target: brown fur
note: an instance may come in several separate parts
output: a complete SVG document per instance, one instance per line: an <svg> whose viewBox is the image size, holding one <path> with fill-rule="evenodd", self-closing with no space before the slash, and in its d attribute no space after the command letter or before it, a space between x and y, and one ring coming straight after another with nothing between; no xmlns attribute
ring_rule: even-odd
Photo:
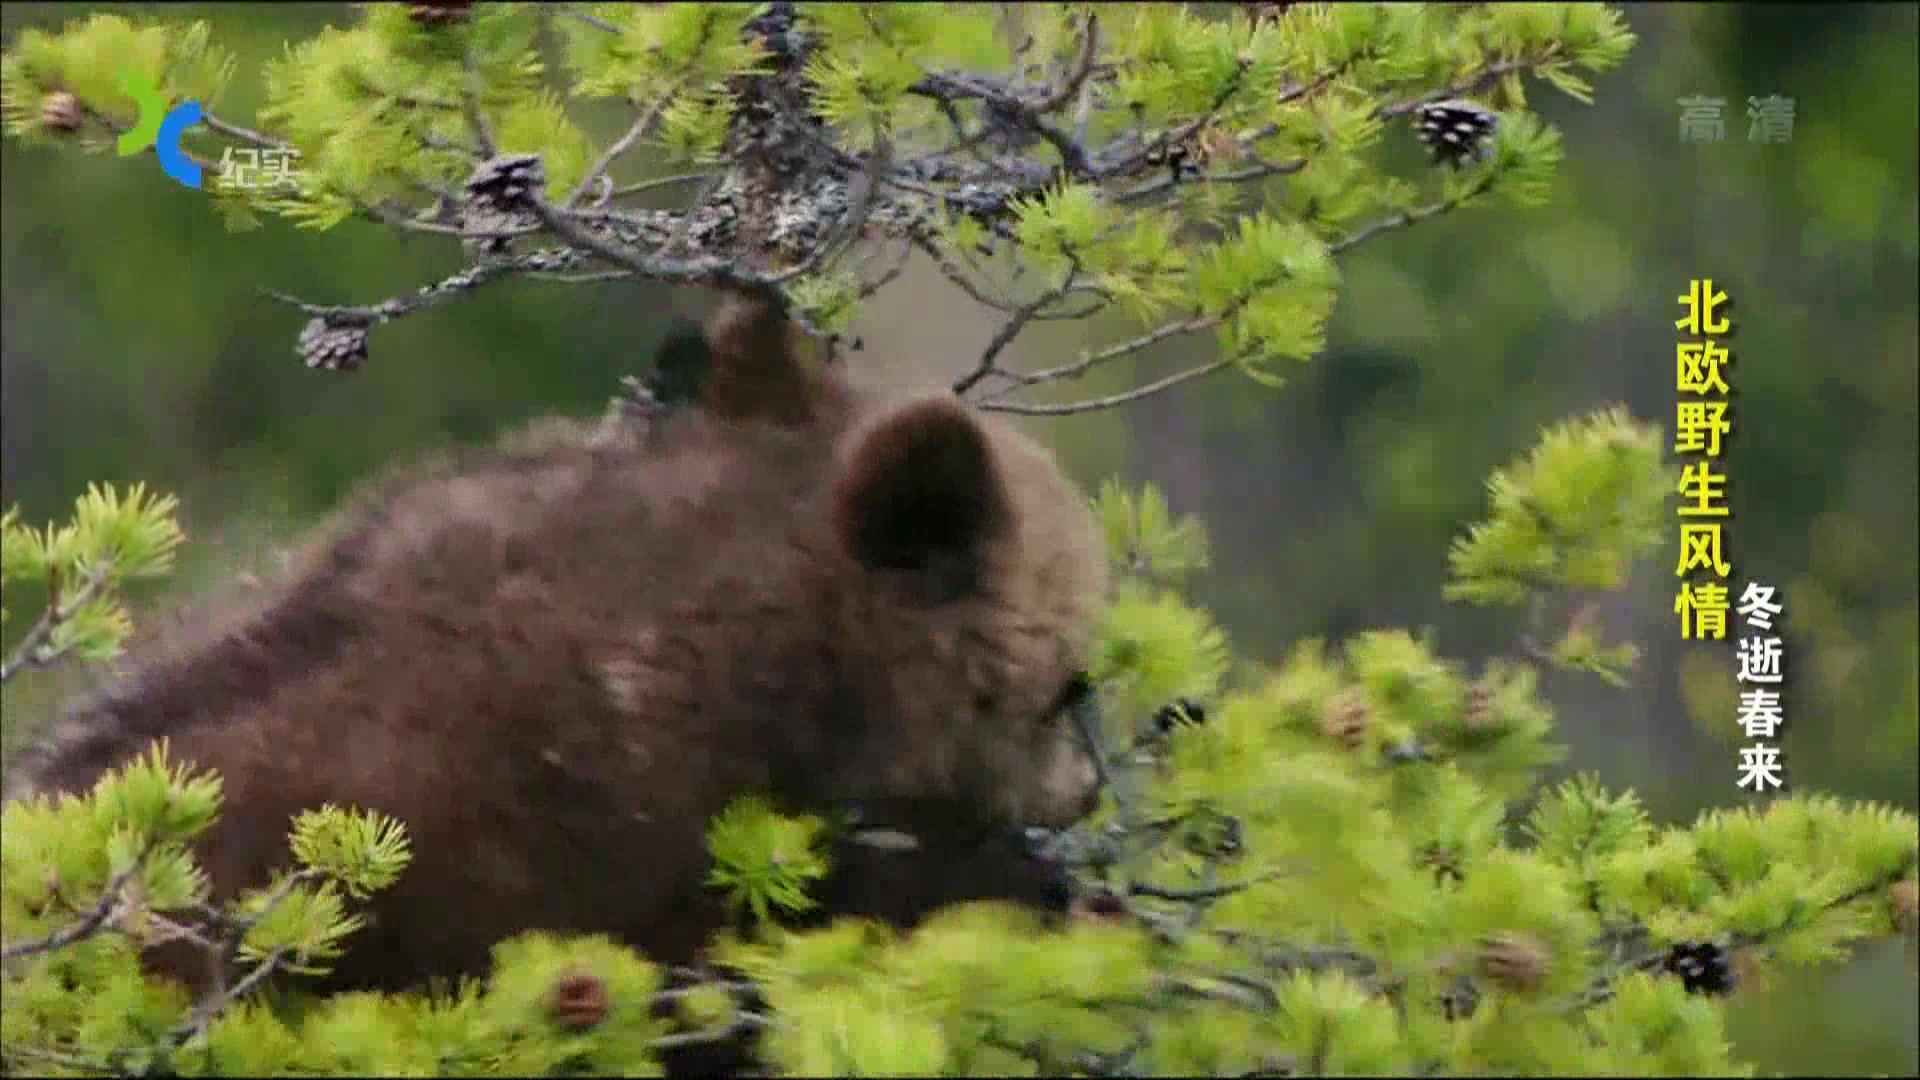
<svg viewBox="0 0 1920 1080"><path fill-rule="evenodd" d="M889 823L962 837L1027 824L1066 825L1086 813L1096 790L1092 765L1053 701L1083 660L1089 618L1105 592L1098 537L1084 502L1041 448L947 396L888 405L797 359L790 326L759 297L728 302L710 324L715 356L698 407L656 416L635 439L603 440L581 425L553 424L494 450L466 452L376 485L259 612L158 659L77 712L68 732L15 777L29 790L75 792L165 735L176 759L221 772L226 810L198 852L220 897L263 882L287 862L286 823L296 811L329 802L371 807L401 818L414 840L415 863L373 903L330 985L376 987L481 971L490 944L525 929L611 932L665 963L687 962L723 918L705 884L704 824L737 794L764 791L791 808L823 809L849 800L886 811Z"/></svg>

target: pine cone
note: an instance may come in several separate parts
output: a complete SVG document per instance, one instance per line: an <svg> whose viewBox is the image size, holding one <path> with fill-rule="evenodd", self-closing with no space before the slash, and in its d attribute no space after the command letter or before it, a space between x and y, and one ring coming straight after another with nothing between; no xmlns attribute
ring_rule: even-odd
<svg viewBox="0 0 1920 1080"><path fill-rule="evenodd" d="M1350 749L1357 749L1365 740L1371 719L1369 706L1359 695L1347 694L1338 697L1329 703L1323 715L1321 729L1324 734Z"/></svg>
<svg viewBox="0 0 1920 1080"><path fill-rule="evenodd" d="M511 252L513 237L498 235L532 223L528 215L503 211L476 199L463 213L461 221L463 231L469 235L463 237L463 244L473 256L503 256Z"/></svg>
<svg viewBox="0 0 1920 1080"><path fill-rule="evenodd" d="M1421 105L1414 111L1413 120L1418 138L1429 150L1435 163L1444 161L1452 167L1458 168L1467 161L1483 155L1497 123L1497 114L1471 102L1455 99Z"/></svg>
<svg viewBox="0 0 1920 1080"><path fill-rule="evenodd" d="M304 328L299 338L297 349L307 367L320 370L341 371L357 371L368 358L368 332L364 326L330 324L323 318L316 317L310 320Z"/></svg>
<svg viewBox="0 0 1920 1080"><path fill-rule="evenodd" d="M76 96L66 91L54 91L44 96L41 104L40 117L41 124L49 130L66 133L78 130L84 121L84 111Z"/></svg>
<svg viewBox="0 0 1920 1080"><path fill-rule="evenodd" d="M1692 942L1679 942L1671 947L1663 962L1663 970L1680 978L1683 986L1688 992L1712 996L1723 995L1733 990L1735 981L1731 956L1726 949L1714 943Z"/></svg>
<svg viewBox="0 0 1920 1080"><path fill-rule="evenodd" d="M1889 887L1888 896L1890 910L1896 929L1904 933L1912 934L1920 931L1920 882L1908 878Z"/></svg>
<svg viewBox="0 0 1920 1080"><path fill-rule="evenodd" d="M1551 958L1545 945L1532 935L1514 931L1502 931L1490 935L1482 941L1477 964L1480 974L1490 982L1505 989L1524 992L1538 988L1545 980L1551 969Z"/></svg>
<svg viewBox="0 0 1920 1080"><path fill-rule="evenodd" d="M606 985L602 980L589 974L576 973L562 976L554 981L548 992L546 1006L548 1018L556 1025L571 1031L584 1031L593 1028L604 1020L609 1010L609 997Z"/></svg>
<svg viewBox="0 0 1920 1080"><path fill-rule="evenodd" d="M409 5L409 17L417 24L428 27L437 27L466 21L470 15L473 0L414 0Z"/></svg>
<svg viewBox="0 0 1920 1080"><path fill-rule="evenodd" d="M1482 683L1476 682L1468 690L1465 712L1466 723L1471 727L1479 727L1485 724L1491 716L1492 692Z"/></svg>
<svg viewBox="0 0 1920 1080"><path fill-rule="evenodd" d="M512 154L497 156L480 165L466 183L469 218L475 210L489 210L507 214L520 207L530 193L545 186L544 164L538 154Z"/></svg>

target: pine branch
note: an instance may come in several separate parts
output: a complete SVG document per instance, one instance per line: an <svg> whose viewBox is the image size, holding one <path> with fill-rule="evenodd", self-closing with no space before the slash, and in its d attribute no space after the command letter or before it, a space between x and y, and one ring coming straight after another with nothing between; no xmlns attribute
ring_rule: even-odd
<svg viewBox="0 0 1920 1080"><path fill-rule="evenodd" d="M0 961L57 950L93 936L109 923L116 914L122 891L133 877L144 868L144 861L151 848L149 843L126 867L112 875L102 888L100 896L76 922L36 939L0 944Z"/></svg>
<svg viewBox="0 0 1920 1080"><path fill-rule="evenodd" d="M5 660L0 662L0 684L4 684L28 668L45 668L55 663L70 650L53 648L50 643L55 634L89 603L100 595L107 585L109 566L99 565L92 568L72 597L62 602L57 575L48 582L48 603L34 623Z"/></svg>

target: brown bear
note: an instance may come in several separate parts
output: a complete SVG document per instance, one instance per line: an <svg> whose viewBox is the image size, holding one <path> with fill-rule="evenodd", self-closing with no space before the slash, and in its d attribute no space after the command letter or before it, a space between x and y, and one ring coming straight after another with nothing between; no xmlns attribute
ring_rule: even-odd
<svg viewBox="0 0 1920 1080"><path fill-rule="evenodd" d="M855 390L836 370L808 360L798 332L767 293L735 291L708 324L709 364L688 407L658 411L612 436L558 423L492 450L464 452L373 486L258 609L175 644L73 715L63 735L20 764L15 790L76 792L165 736L174 760L217 770L225 782L225 812L198 849L218 898L263 883L289 860L285 832L295 812L328 802L380 809L408 826L415 861L393 886L375 896L326 987L404 987L428 977L482 974L490 945L525 929L611 933L664 964L688 963L725 919L721 899L705 886L704 825L736 795L759 792L796 811L858 806L872 818L931 839L913 861L850 853L823 911L876 915L905 926L947 900L997 895L1062 907L1059 876L1034 869L1008 840L1021 825L1066 826L1089 812L1098 794L1097 771L1068 714L1106 578L1099 536L1087 504L1041 447L947 395L890 401ZM891 877L942 864L943 849L1001 869L928 877L909 890ZM205 972L165 964L195 982Z"/></svg>

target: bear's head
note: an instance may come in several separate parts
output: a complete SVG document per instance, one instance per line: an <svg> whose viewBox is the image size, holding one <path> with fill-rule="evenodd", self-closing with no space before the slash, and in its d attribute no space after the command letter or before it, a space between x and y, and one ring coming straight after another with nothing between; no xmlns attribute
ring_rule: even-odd
<svg viewBox="0 0 1920 1080"><path fill-rule="evenodd" d="M849 681L866 728L854 742L862 749L827 781L859 799L869 813L925 829L978 824L1065 826L1086 815L1098 794L1098 774L1080 725L1091 694L1085 675L1091 623L1106 594L1105 560L1090 506L1041 447L1002 424L945 395L862 408L838 439L834 476L819 494L818 521L845 588L831 606L840 670L859 674Z"/></svg>
<svg viewBox="0 0 1920 1080"><path fill-rule="evenodd" d="M721 424L741 457L761 461L777 446L809 448L788 528L817 591L794 604L818 618L824 653L801 658L811 669L835 672L820 730L801 724L787 730L795 751L775 780L801 803L854 802L868 818L915 830L1030 824L1062 827L1084 816L1097 797L1098 774L1080 728L1092 699L1084 674L1092 622L1108 588L1102 540L1089 504L1045 449L1000 419L975 411L950 393L885 398L852 388L840 368L823 365L775 293L727 288L706 324L707 354L682 366L700 371L688 425Z"/></svg>

